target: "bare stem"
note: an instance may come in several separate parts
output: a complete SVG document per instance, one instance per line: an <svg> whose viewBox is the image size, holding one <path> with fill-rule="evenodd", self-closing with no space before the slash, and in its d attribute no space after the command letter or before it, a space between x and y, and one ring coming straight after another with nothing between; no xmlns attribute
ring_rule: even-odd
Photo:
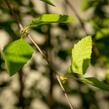
<svg viewBox="0 0 109 109"><path fill-rule="evenodd" d="M74 109L72 105L68 96L64 88L59 76L57 74L56 76L57 80L64 94L69 105L71 109Z"/></svg>
<svg viewBox="0 0 109 109"><path fill-rule="evenodd" d="M28 37L37 49L43 57L46 57L44 53L38 45L31 36L32 35L28 34Z"/></svg>

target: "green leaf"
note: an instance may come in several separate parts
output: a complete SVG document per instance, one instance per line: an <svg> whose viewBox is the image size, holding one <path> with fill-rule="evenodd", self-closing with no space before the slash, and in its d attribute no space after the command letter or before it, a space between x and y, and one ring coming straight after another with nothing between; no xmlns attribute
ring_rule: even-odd
<svg viewBox="0 0 109 109"><path fill-rule="evenodd" d="M86 84L91 85L92 85L103 90L109 91L109 85L105 84L104 82L100 81L97 79L93 77L89 77L85 78L80 78L80 81Z"/></svg>
<svg viewBox="0 0 109 109"><path fill-rule="evenodd" d="M9 44L5 47L3 51L3 55L7 69L10 75L12 75L19 71L22 66L23 68L24 63L25 65L26 63L31 57L33 53L33 48L26 42L25 41L25 40L21 38L21 39L15 41Z"/></svg>
<svg viewBox="0 0 109 109"><path fill-rule="evenodd" d="M52 0L40 0L50 5L55 6L51 1Z"/></svg>
<svg viewBox="0 0 109 109"><path fill-rule="evenodd" d="M58 23L69 23L73 21L73 18L69 16L65 15L53 14L43 14L41 15L37 18L33 19L29 26L31 27L35 27L45 24Z"/></svg>
<svg viewBox="0 0 109 109"><path fill-rule="evenodd" d="M109 23L109 18L107 17L105 18L103 18L102 20L103 24L102 22L103 27L108 27Z"/></svg>
<svg viewBox="0 0 109 109"><path fill-rule="evenodd" d="M80 74L84 74L86 71L89 65L92 51L92 41L91 36L88 36L86 37L81 40L76 44L75 44L73 49L72 50L72 63L71 68L72 72L79 73Z"/></svg>
<svg viewBox="0 0 109 109"><path fill-rule="evenodd" d="M85 11L89 9L90 8L94 8L99 4L99 0L82 0L82 4L81 7L83 11Z"/></svg>
<svg viewBox="0 0 109 109"><path fill-rule="evenodd" d="M87 0L82 0L82 2L81 7L83 11L87 10L90 6L89 1Z"/></svg>
<svg viewBox="0 0 109 109"><path fill-rule="evenodd" d="M109 35L109 29L107 28L104 28L100 29L98 32L97 30L96 37L97 40L104 38L102 37L108 37Z"/></svg>

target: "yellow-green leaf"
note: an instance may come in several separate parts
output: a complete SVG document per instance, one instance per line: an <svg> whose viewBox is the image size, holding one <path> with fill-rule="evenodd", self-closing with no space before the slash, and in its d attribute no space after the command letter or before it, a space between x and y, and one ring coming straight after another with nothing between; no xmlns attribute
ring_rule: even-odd
<svg viewBox="0 0 109 109"><path fill-rule="evenodd" d="M19 71L22 66L23 68L24 63L25 65L26 63L31 57L33 53L33 49L24 39L20 39L15 41L11 43L10 43L5 47L3 51L3 55L7 69L10 75L12 75Z"/></svg>
<svg viewBox="0 0 109 109"><path fill-rule="evenodd" d="M103 90L109 91L109 85L104 83L104 82L97 79L93 77L88 77L86 78L80 78L80 81L84 83L85 84L94 86Z"/></svg>
<svg viewBox="0 0 109 109"><path fill-rule="evenodd" d="M71 68L72 72L79 73L80 74L84 74L86 71L89 65L92 51L92 40L91 36L88 36L86 37L81 40L76 44L75 44L73 49L72 50L72 61Z"/></svg>
<svg viewBox="0 0 109 109"><path fill-rule="evenodd" d="M58 23L69 23L73 21L73 18L69 16L65 15L53 14L43 14L41 15L37 18L33 19L29 26L30 27L35 27L45 24Z"/></svg>

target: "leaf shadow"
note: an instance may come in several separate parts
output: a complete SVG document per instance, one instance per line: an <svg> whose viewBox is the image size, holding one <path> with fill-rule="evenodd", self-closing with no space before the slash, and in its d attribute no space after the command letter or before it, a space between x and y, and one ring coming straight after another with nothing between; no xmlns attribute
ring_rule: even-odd
<svg viewBox="0 0 109 109"><path fill-rule="evenodd" d="M90 62L90 59L88 58L86 59L84 59L83 62L82 66L83 74L85 74Z"/></svg>

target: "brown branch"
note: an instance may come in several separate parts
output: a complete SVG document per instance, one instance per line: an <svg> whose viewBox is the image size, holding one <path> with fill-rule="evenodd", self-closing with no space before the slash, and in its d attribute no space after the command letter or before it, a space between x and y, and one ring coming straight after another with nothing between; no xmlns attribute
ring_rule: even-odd
<svg viewBox="0 0 109 109"><path fill-rule="evenodd" d="M19 82L20 86L19 95L19 107L20 105L22 109L25 109L24 100L23 91L24 93L24 77L23 79L24 76L23 75L24 71L23 73L22 69L20 69L19 74Z"/></svg>
<svg viewBox="0 0 109 109"><path fill-rule="evenodd" d="M19 90L19 106L23 109L25 108L24 103L24 94L23 96L24 88L24 84L23 77L24 77L22 69L21 68L18 74L19 78L20 89ZM20 21L17 16L16 13L15 14L9 2L7 1L9 0L4 0L4 1L8 7L10 11L10 13L12 16L14 20L16 20L18 26L21 31L23 27L21 23L20 22Z"/></svg>
<svg viewBox="0 0 109 109"><path fill-rule="evenodd" d="M52 40L51 28L52 26L51 25L47 25L46 38L46 42L45 42L47 45L47 51L48 49L47 54L47 58L46 59L48 60L48 64L51 64L49 62L53 63L52 62L53 60L52 59L53 55L52 57L52 44L51 40ZM51 109L53 108L54 100L53 94L54 82L55 81L54 78L54 71L50 65L49 68L49 81L50 79L49 93L48 100L50 108ZM45 9L46 13L50 13L49 7L45 2Z"/></svg>
<svg viewBox="0 0 109 109"><path fill-rule="evenodd" d="M66 2L71 9L74 13L80 23L80 24L84 31L86 35L88 35L87 30L86 31L85 25L83 21L79 15L76 10L72 4L72 2L71 4L69 0L66 0Z"/></svg>
<svg viewBox="0 0 109 109"><path fill-rule="evenodd" d="M22 28L22 24L19 23L20 21L17 14L15 13L13 8L11 6L8 0L4 0L4 1L6 4L9 10L11 15L13 18L17 23L19 29L21 30Z"/></svg>

